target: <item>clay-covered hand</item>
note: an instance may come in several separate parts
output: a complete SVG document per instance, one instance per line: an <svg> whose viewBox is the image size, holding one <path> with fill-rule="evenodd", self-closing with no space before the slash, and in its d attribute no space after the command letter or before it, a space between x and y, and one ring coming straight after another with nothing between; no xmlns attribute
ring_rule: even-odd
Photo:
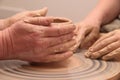
<svg viewBox="0 0 120 80"><path fill-rule="evenodd" d="M81 48L87 48L91 46L97 39L99 37L99 33L100 25L94 22L83 21L81 22L76 25L77 27L75 32L77 35L77 37L75 38L77 41L77 43L75 47L76 49L79 45Z"/></svg>
<svg viewBox="0 0 120 80"><path fill-rule="evenodd" d="M10 27L0 32L1 33L0 37L2 38L0 42L1 51L0 58L3 59L18 59L33 62L43 62L60 61L66 59L71 56L72 56L73 52L71 50L70 52L70 47L71 47L75 44L75 40L73 40L74 33L72 32L75 30L75 26L73 24L69 24L60 26L53 25L50 23L54 20L50 17L36 17L32 18L28 18L24 20L21 20L15 23Z"/></svg>
<svg viewBox="0 0 120 80"><path fill-rule="evenodd" d="M93 46L89 48L88 52L84 55L86 55L86 57L94 58L92 59L101 58L104 60L112 60L113 59L120 60L120 30L116 30L114 31L113 31L101 36L94 44Z"/></svg>
<svg viewBox="0 0 120 80"><path fill-rule="evenodd" d="M17 14L11 17L5 19L1 19L0 22L1 23L0 26L0 30L2 30L10 26L16 22L27 17L36 17L45 16L46 15L48 10L46 6L45 8L39 10L33 11L24 11Z"/></svg>

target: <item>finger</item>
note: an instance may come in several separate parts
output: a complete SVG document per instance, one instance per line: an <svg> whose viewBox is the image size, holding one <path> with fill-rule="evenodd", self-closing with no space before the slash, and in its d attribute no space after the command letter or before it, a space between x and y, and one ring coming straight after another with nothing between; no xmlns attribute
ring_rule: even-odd
<svg viewBox="0 0 120 80"><path fill-rule="evenodd" d="M86 51L84 55L86 58L90 58L90 55L93 53L88 51L87 52Z"/></svg>
<svg viewBox="0 0 120 80"><path fill-rule="evenodd" d="M79 34L77 35L80 35L81 33L82 38L81 37L81 42L80 47L83 48L84 48L84 43L86 36L87 36L91 33L92 29L92 28L88 26L87 28L86 26L84 27L85 26L81 27L80 31L82 32Z"/></svg>
<svg viewBox="0 0 120 80"><path fill-rule="evenodd" d="M85 37L85 29L80 27L81 26L76 25L76 30L75 28L74 32L76 36L73 38L76 40L76 44L70 49L74 52L75 52L81 44L82 40L83 41Z"/></svg>
<svg viewBox="0 0 120 80"><path fill-rule="evenodd" d="M106 55L101 58L104 60L110 60L115 59L116 60L120 60L120 48L119 48L115 50Z"/></svg>
<svg viewBox="0 0 120 80"><path fill-rule="evenodd" d="M69 51L66 52L58 54L54 54L47 56L46 57L46 58L41 61L45 62L55 62L62 61L66 59L67 59L73 55L73 52Z"/></svg>
<svg viewBox="0 0 120 80"><path fill-rule="evenodd" d="M67 23L72 23L72 21L66 18L62 17L53 17L54 19L54 23L64 23L62 24Z"/></svg>
<svg viewBox="0 0 120 80"><path fill-rule="evenodd" d="M89 56L92 56L90 57L94 59L99 58L105 55L110 53L112 51L118 48L119 47L120 47L119 43L120 43L119 41L117 41L108 45L102 49L98 51L93 53Z"/></svg>
<svg viewBox="0 0 120 80"><path fill-rule="evenodd" d="M30 11L26 14L30 17L35 17L46 16L47 12L48 12L48 8L46 7L44 8L43 8L39 10L34 11Z"/></svg>
<svg viewBox="0 0 120 80"><path fill-rule="evenodd" d="M41 38L37 38L36 43L38 46L39 47L41 47L42 44L43 45L45 46L42 46L42 48L45 48L43 49L50 47L64 43L68 42L73 39L74 34L73 33L65 35L58 37L42 38L41 40ZM38 37L39 37L39 36L38 35Z"/></svg>
<svg viewBox="0 0 120 80"><path fill-rule="evenodd" d="M80 43L84 40L86 31L85 29L79 26L76 26L76 28L75 32L77 36L75 38L77 42L77 43L74 48L76 48L82 44Z"/></svg>
<svg viewBox="0 0 120 80"><path fill-rule="evenodd" d="M88 48L91 44L92 46L92 43L96 41L99 36L99 32L94 30L94 31L91 32L84 40L81 46L85 48Z"/></svg>
<svg viewBox="0 0 120 80"><path fill-rule="evenodd" d="M117 42L117 38L113 36L113 37L108 38L104 40L93 46L89 48L89 49L85 54L86 57L90 57L92 53L97 51L103 48L111 43L115 42L116 40Z"/></svg>
<svg viewBox="0 0 120 80"><path fill-rule="evenodd" d="M47 27L39 25L27 24L29 23L22 22L22 24L18 23L20 24L16 24L19 26L23 26L24 27L19 27L19 29L20 31L20 28L24 30L21 31L26 31L26 30L33 33L34 31L35 34L33 35L36 35L40 37L57 37L68 34L73 33L73 32L75 28L76 27L72 24L65 25L60 27L62 28L58 28L54 26Z"/></svg>
<svg viewBox="0 0 120 80"><path fill-rule="evenodd" d="M53 22L53 18L51 17L28 17L30 18L26 18L25 17L24 22L37 25L43 25L47 26L51 24Z"/></svg>
<svg viewBox="0 0 120 80"><path fill-rule="evenodd" d="M105 39L110 37L113 36L114 32L111 32L107 34L98 39L89 49L89 51L94 51L92 48L94 47Z"/></svg>
<svg viewBox="0 0 120 80"><path fill-rule="evenodd" d="M78 41L81 45L82 40L83 41L85 37L85 30L82 30L82 29L78 32L77 37L77 43Z"/></svg>
<svg viewBox="0 0 120 80"><path fill-rule="evenodd" d="M98 51L99 50L112 43L118 40L117 39L115 36L113 36L111 37L106 38L102 41L101 41L95 45L91 47L89 51L94 52Z"/></svg>
<svg viewBox="0 0 120 80"><path fill-rule="evenodd" d="M23 34L26 33L30 34L31 33L34 33L35 36L39 34L39 36L43 37L44 36L45 36L44 30L48 29L47 28L47 27L39 25L35 25L24 22L26 21L21 20L21 21L15 23L13 28L17 31ZM30 35L34 35L32 34ZM17 27L16 28L16 26L17 26Z"/></svg>
<svg viewBox="0 0 120 80"><path fill-rule="evenodd" d="M60 52L64 52L70 50L70 49L74 44L75 46L75 40L71 40L71 41L61 44L60 44L56 46L50 47L44 52L47 54L51 54Z"/></svg>
<svg viewBox="0 0 120 80"><path fill-rule="evenodd" d="M73 32L75 29L76 28L74 24L69 24L65 25L61 25L55 26L57 25L51 25L51 27L47 27L45 30L41 30L44 32L44 36L51 37L59 36L67 34Z"/></svg>

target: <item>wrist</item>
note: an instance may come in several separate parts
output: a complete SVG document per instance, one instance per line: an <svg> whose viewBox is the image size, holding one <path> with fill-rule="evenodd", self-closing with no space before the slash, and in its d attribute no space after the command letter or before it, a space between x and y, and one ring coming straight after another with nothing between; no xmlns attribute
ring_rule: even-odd
<svg viewBox="0 0 120 80"><path fill-rule="evenodd" d="M97 9L95 9L83 20L90 23L93 23L97 25L101 25L99 26L103 25L104 18L107 17L103 14L96 8Z"/></svg>
<svg viewBox="0 0 120 80"><path fill-rule="evenodd" d="M10 40L10 36L7 29L3 31L0 31L0 59L4 60L7 59L12 59L13 48L11 38Z"/></svg>
<svg viewBox="0 0 120 80"><path fill-rule="evenodd" d="M94 17L90 17L86 18L82 21L84 22L92 25L99 26L100 27L102 23L102 20Z"/></svg>
<svg viewBox="0 0 120 80"><path fill-rule="evenodd" d="M80 25L87 26L100 27L101 27L101 23L97 21L89 19L85 19L81 21L80 24Z"/></svg>

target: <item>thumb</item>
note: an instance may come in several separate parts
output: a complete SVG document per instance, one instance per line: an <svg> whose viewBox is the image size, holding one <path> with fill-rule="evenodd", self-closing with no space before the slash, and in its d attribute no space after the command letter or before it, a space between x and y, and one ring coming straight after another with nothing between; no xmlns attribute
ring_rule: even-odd
<svg viewBox="0 0 120 80"><path fill-rule="evenodd" d="M48 12L48 8L46 7L44 7L44 8L39 11L41 12L39 12L41 16L46 16L47 12Z"/></svg>
<svg viewBox="0 0 120 80"><path fill-rule="evenodd" d="M51 24L54 20L52 17L28 17L30 18L25 18L23 21L30 24L38 25L42 25L47 26Z"/></svg>
<svg viewBox="0 0 120 80"><path fill-rule="evenodd" d="M35 17L46 16L47 12L48 12L48 8L46 7L43 8L39 10L33 11L31 11L31 16Z"/></svg>
<svg viewBox="0 0 120 80"><path fill-rule="evenodd" d="M76 47L81 47L83 41L85 37L85 33L86 31L81 27L80 23L78 24L77 22L76 26L77 26L75 33L76 31L76 39L77 43Z"/></svg>

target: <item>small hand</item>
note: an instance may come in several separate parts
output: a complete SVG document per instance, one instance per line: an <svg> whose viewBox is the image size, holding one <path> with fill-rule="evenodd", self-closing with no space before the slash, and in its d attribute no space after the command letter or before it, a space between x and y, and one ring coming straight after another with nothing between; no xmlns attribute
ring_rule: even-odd
<svg viewBox="0 0 120 80"><path fill-rule="evenodd" d="M86 57L94 58L92 59L101 58L104 60L108 60L115 59L120 60L120 30L116 30L114 31L113 31L101 36L93 45L93 46L89 48L88 52L84 55L86 55Z"/></svg>

